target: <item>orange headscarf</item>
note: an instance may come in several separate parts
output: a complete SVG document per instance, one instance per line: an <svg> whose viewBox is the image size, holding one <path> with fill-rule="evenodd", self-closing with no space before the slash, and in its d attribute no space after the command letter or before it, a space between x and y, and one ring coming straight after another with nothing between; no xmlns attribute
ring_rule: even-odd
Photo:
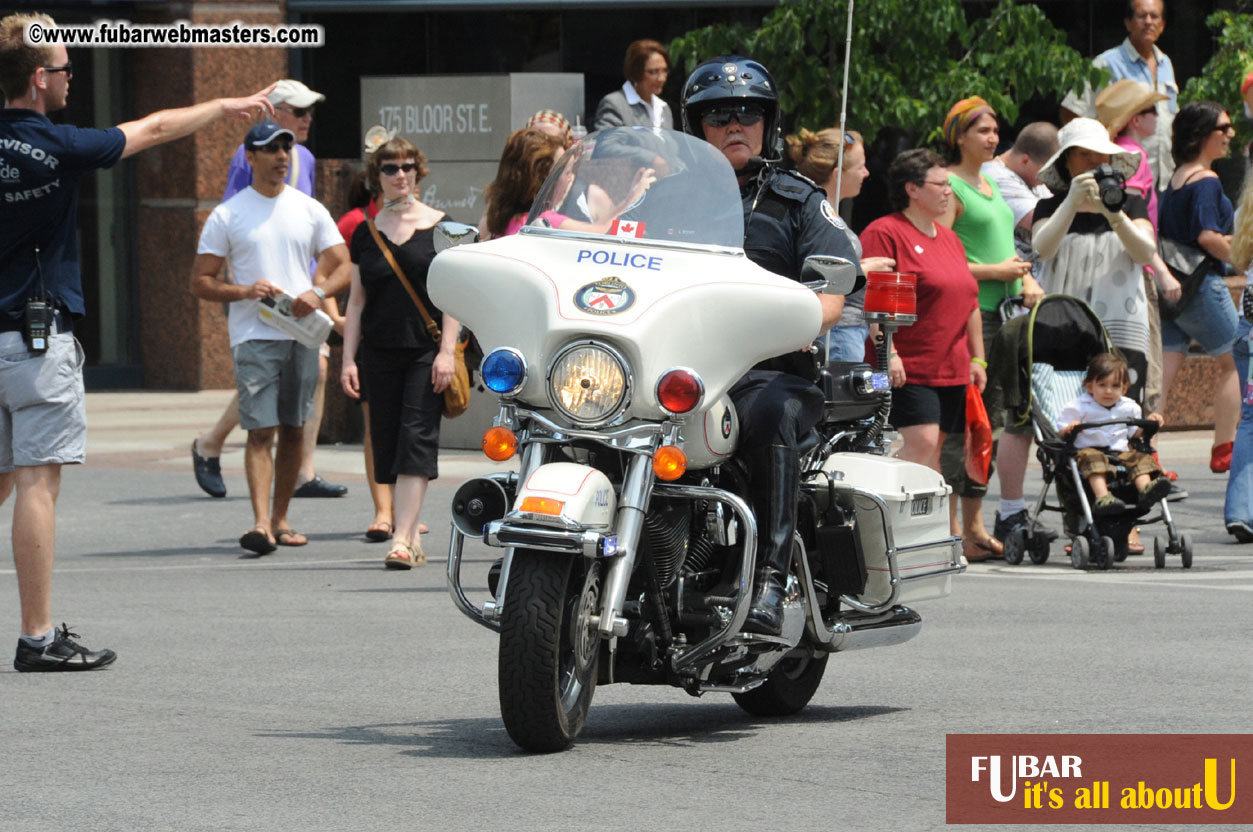
<svg viewBox="0 0 1253 832"><path fill-rule="evenodd" d="M950 147L956 147L959 137L979 118L985 114L996 114L986 100L978 96L972 96L956 103L950 110L943 123L943 132L945 140Z"/></svg>

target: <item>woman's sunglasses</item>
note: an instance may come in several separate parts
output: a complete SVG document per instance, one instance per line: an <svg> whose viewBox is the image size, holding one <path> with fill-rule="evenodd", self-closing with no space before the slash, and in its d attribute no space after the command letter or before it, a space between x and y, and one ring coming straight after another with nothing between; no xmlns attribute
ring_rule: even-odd
<svg viewBox="0 0 1253 832"><path fill-rule="evenodd" d="M415 162L407 162L402 164L390 163L385 163L380 165L379 169L382 174L386 176L393 176L402 171L407 174L416 170L417 166Z"/></svg>
<svg viewBox="0 0 1253 832"><path fill-rule="evenodd" d="M742 105L722 106L713 108L702 114L701 121L704 126L717 128L727 126L733 117L741 126L749 126L757 124L764 119L765 111L762 106L753 104L740 104Z"/></svg>

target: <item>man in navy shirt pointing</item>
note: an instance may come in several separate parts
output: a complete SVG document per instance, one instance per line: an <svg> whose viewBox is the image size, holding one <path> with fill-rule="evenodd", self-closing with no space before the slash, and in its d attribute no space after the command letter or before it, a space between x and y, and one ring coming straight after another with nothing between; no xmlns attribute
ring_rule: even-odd
<svg viewBox="0 0 1253 832"><path fill-rule="evenodd" d="M274 114L265 89L247 98L215 100L183 108L161 111L105 130L53 124L46 114L65 108L74 69L64 45L29 45L24 38L28 24L56 25L47 15L15 14L0 19L0 89L6 102L0 112L0 503L17 489L11 538L21 604L22 629L13 666L19 671L91 670L108 665L117 658L112 650L89 651L63 626L54 630L50 606L56 502L62 465L84 462L86 431L81 349L73 335L74 321L85 314L75 228L79 179L93 170L112 166L120 159L189 134L223 118L242 118Z"/></svg>

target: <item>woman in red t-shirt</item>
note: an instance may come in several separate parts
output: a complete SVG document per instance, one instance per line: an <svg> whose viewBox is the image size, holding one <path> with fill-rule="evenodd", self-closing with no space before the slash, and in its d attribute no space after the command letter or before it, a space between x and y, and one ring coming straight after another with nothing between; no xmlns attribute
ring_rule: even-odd
<svg viewBox="0 0 1253 832"><path fill-rule="evenodd" d="M947 434L964 431L965 387L972 382L982 391L986 381L982 325L977 302L978 286L968 266L963 245L954 232L935 221L946 213L952 192L943 159L928 149L906 150L894 160L888 171L889 196L896 212L872 222L861 235L864 257L880 256L894 259L898 271L917 275L917 322L896 332L888 368L894 392L890 419L905 441L898 457L940 470L939 450Z"/></svg>

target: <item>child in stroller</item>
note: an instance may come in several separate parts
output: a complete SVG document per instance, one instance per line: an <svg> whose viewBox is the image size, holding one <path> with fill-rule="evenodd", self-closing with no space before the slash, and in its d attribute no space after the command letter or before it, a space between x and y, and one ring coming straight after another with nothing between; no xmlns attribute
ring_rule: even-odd
<svg viewBox="0 0 1253 832"><path fill-rule="evenodd" d="M1121 515L1127 511L1127 504L1109 490L1109 478L1121 475L1131 478L1138 495L1136 507L1138 514L1146 513L1171 492L1170 484L1150 454L1128 448L1128 437L1139 435L1139 428L1131 433L1132 422L1141 418L1141 407L1125 395L1130 385L1128 363L1121 357L1107 352L1093 357L1082 384L1085 392L1067 404L1060 414L1057 425L1060 435L1077 449L1075 460L1081 475L1088 484L1094 497L1092 515L1100 517ZM1162 417L1154 412L1148 418L1161 426Z"/></svg>
<svg viewBox="0 0 1253 832"><path fill-rule="evenodd" d="M1164 568L1168 555L1179 555L1185 569L1192 565L1190 535L1177 531L1168 502L1160 498L1170 487L1164 477L1153 478L1157 466L1137 470L1135 460L1129 465L1100 453L1106 464L1120 472L1130 469L1125 485L1118 477L1101 477L1092 496L1085 493L1085 474L1080 473L1074 439L1061 437L1059 429L1079 420L1107 421L1116 414L1098 405L1093 413L1062 414L1068 402L1082 396L1089 368L1099 354L1118 354L1106 329L1091 308L1075 297L1049 294L1026 313L1016 317L1003 313L1005 321L989 353L1013 420L1032 427L1044 481L1038 497L1028 505L1026 519L1007 534L1004 542L1006 564L1019 565L1027 554L1036 565L1047 562L1054 533L1041 522L1043 511L1060 511L1073 567L1107 569L1130 555L1127 540L1133 526L1163 523L1166 535L1153 537L1154 567ZM1141 431L1126 447L1145 442L1160 428L1159 420L1133 419L1121 435L1124 443L1136 427ZM1147 474L1152 490L1143 496L1130 482L1138 474ZM1091 510L1095 499L1103 495L1102 486L1122 503L1104 501L1100 514ZM1057 504L1048 500L1056 486ZM1092 427L1092 423L1079 421L1075 427ZM1139 415L1138 408L1125 416ZM1124 399L1119 386L1118 403ZM1150 451L1146 444L1138 450Z"/></svg>

